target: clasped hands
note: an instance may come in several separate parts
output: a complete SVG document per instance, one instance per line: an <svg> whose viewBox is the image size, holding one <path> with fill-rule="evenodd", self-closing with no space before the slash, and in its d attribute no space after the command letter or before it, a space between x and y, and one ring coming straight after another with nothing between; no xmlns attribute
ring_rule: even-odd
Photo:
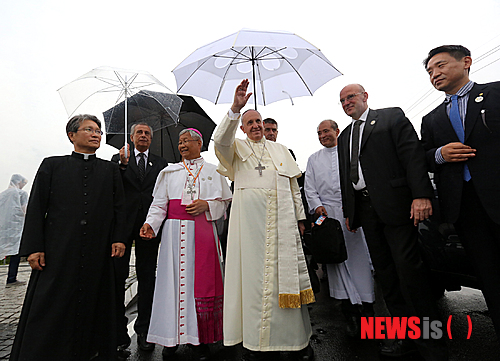
<svg viewBox="0 0 500 361"><path fill-rule="evenodd" d="M186 206L186 212L190 215L194 217L199 215L204 212L209 211L209 206L207 201L199 199L197 199L190 204ZM156 236L151 226L147 222L140 228L140 237L146 240L149 240L156 237Z"/></svg>

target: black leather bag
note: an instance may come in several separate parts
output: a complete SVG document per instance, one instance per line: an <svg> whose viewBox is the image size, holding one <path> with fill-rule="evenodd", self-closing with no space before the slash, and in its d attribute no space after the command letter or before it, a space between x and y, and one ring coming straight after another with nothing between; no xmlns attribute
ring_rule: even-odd
<svg viewBox="0 0 500 361"><path fill-rule="evenodd" d="M338 220L331 218L327 218L319 225L314 225L311 230L311 234L304 237L306 245L312 254L316 263L326 264L341 263L348 259L343 232L340 222Z"/></svg>

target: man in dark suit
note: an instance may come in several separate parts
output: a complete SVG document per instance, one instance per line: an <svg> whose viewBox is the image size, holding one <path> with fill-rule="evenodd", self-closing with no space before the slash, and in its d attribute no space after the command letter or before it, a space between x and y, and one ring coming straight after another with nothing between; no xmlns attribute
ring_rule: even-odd
<svg viewBox="0 0 500 361"><path fill-rule="evenodd" d="M352 117L352 123L341 134L338 139L341 188L344 214L348 228L354 230L362 225L378 282L382 289L387 307L393 317L407 317L411 316L428 317L432 320L437 318L437 311L428 287L424 266L418 250L417 241L417 224L432 215L432 208L430 199L433 195L433 190L428 176L424 151L413 127L400 108L391 108L375 110L369 109L367 104L368 94L360 84L352 84L343 88L340 94L340 101L346 114ZM443 343L430 342L418 342L419 351L425 359L447 360L447 353ZM413 346L408 340L399 340L393 344L382 348L380 353L391 356L401 356L412 351Z"/></svg>
<svg viewBox="0 0 500 361"><path fill-rule="evenodd" d="M435 178L442 214L447 222L454 223L458 234L474 266L497 333L500 337L500 82L477 84L469 80L469 72L472 61L469 49L458 45L436 47L430 51L424 63L432 84L437 89L446 93L446 100L423 118L421 130L422 142L425 149L430 170L435 173Z"/></svg>
<svg viewBox="0 0 500 361"><path fill-rule="evenodd" d="M132 124L130 138L134 145L133 151L128 150L126 155L123 147L119 153L113 156L112 161L119 162L125 193L127 218L126 239L126 255L115 262L117 278L117 304L119 308L118 319L118 352L124 357L130 353L127 349L130 344L130 339L127 332L127 319L124 306L125 288L125 282L129 274L130 252L133 241L135 241L136 270L138 283L138 314L134 327L137 337L139 348L145 351L150 351L154 350L154 344L146 341L150 320L154 290L156 266L160 236L150 240L143 240L139 235L139 231L145 220L153 198L152 194L156 179L160 171L167 166L167 161L159 156L152 154L149 150L153 134L151 127L145 123Z"/></svg>

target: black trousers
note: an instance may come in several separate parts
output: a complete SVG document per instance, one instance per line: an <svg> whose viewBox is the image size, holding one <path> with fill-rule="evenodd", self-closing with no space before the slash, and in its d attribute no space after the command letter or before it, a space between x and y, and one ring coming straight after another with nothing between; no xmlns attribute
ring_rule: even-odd
<svg viewBox="0 0 500 361"><path fill-rule="evenodd" d="M477 276L478 276L481 286L495 329L497 336L500 337L500 225L494 222L488 215L476 193L474 186L473 180L464 183L459 218L456 222L455 227L468 255L472 262Z"/></svg>
<svg viewBox="0 0 500 361"><path fill-rule="evenodd" d="M418 237L417 228L410 219L407 224L394 226L383 223L371 204L370 197L358 194L356 200L356 213L363 228L373 265L389 311L393 317L413 316L424 317L437 317L437 310L429 288L427 270L422 260L418 247Z"/></svg>
<svg viewBox="0 0 500 361"><path fill-rule="evenodd" d="M20 262L20 258L19 254L15 255L11 255L10 258L8 272L7 283L12 283L16 281L17 279L18 269Z"/></svg>
<svg viewBox="0 0 500 361"><path fill-rule="evenodd" d="M135 241L136 274L138 283L137 296L137 307L138 309L137 318L134 325L134 329L137 334L148 332L152 308L154 292L158 251L160 239L160 235L152 240L144 240L140 238L139 231L145 220L138 216L134 224L134 231L128 238L126 251L123 257L114 260L116 280L116 302L118 329L117 345L122 345L130 342L127 326L128 320L125 314L125 282L129 275L129 268L131 253L131 245Z"/></svg>
<svg viewBox="0 0 500 361"><path fill-rule="evenodd" d="M420 318L427 317L431 320L440 320L437 308L428 281L428 270L421 257L418 247L418 235L417 228L413 224L408 210L408 223L403 225L389 225L384 223L377 214L372 206L370 197L362 195L361 192L356 192L355 214L363 229L370 254L376 273L376 278L382 291L386 305L392 317L407 317L416 316ZM427 360L448 360L448 355L444 340L431 340L415 340L422 356Z"/></svg>

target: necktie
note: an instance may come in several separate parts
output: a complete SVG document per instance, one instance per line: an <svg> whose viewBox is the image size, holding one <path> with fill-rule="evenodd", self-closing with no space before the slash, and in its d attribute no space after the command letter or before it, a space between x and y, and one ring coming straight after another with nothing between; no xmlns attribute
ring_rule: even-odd
<svg viewBox="0 0 500 361"><path fill-rule="evenodd" d="M139 170L139 176L141 183L144 179L145 177L145 157L144 153L139 153L139 157L140 157L138 164Z"/></svg>
<svg viewBox="0 0 500 361"><path fill-rule="evenodd" d="M458 95L451 95L451 106L449 115L450 121L458 137L460 142L463 143L465 138L464 129L462 121L460 115L458 103ZM465 163L464 165L463 176L464 181L470 181L471 177L468 167Z"/></svg>
<svg viewBox="0 0 500 361"><path fill-rule="evenodd" d="M360 124L363 122L360 120L356 120L353 127L352 136L352 142L350 170L350 180L354 183L352 184L357 184L359 180L358 163L359 148Z"/></svg>

